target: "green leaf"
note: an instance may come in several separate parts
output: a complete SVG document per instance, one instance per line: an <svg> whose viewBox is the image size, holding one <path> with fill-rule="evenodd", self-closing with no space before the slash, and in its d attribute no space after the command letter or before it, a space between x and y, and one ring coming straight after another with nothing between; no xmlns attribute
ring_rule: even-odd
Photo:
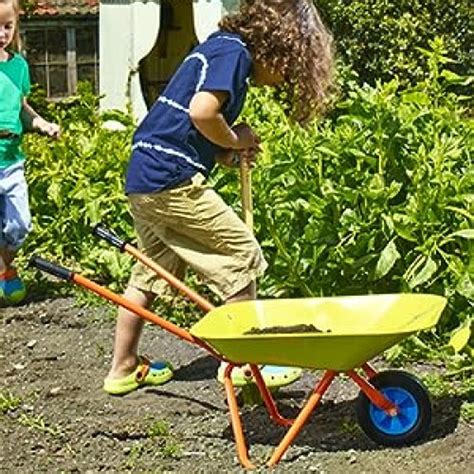
<svg viewBox="0 0 474 474"><path fill-rule="evenodd" d="M457 328L452 334L449 341L449 345L453 348L456 353L459 353L468 343L471 335L470 322L468 322Z"/></svg>
<svg viewBox="0 0 474 474"><path fill-rule="evenodd" d="M440 242L440 246L442 246L449 242L453 240L457 237L464 238L469 240L474 239L474 229L463 229L452 233L448 235Z"/></svg>
<svg viewBox="0 0 474 474"><path fill-rule="evenodd" d="M456 291L463 296L468 299L470 299L474 301L474 285L468 272L466 272L460 279L457 285L456 286Z"/></svg>
<svg viewBox="0 0 474 474"><path fill-rule="evenodd" d="M415 92L411 92L403 94L401 98L403 103L416 103L422 105L429 105L430 103L430 98L426 93L417 91L413 91Z"/></svg>
<svg viewBox="0 0 474 474"><path fill-rule="evenodd" d="M472 76L461 76L449 70L446 69L441 72L441 75L448 83L453 84L461 85L465 86L470 84L474 79L474 77Z"/></svg>
<svg viewBox="0 0 474 474"><path fill-rule="evenodd" d="M413 242L417 242L417 237L413 233L417 226L417 222L411 219L407 216L399 213L395 213L392 218L394 225L395 232L401 237L406 240Z"/></svg>
<svg viewBox="0 0 474 474"><path fill-rule="evenodd" d="M474 220L474 216L471 214L465 209L460 208L453 206L446 206L445 208L446 210L450 210L456 213L458 213L465 217L469 220Z"/></svg>
<svg viewBox="0 0 474 474"><path fill-rule="evenodd" d="M392 268L395 263L400 257L400 256L395 243L392 239L387 245L381 253L378 261L376 267L374 277L375 279L379 279L386 275Z"/></svg>
<svg viewBox="0 0 474 474"><path fill-rule="evenodd" d="M392 363L396 361L403 355L403 349L402 345L398 344L394 346L385 351L384 356L387 361Z"/></svg>
<svg viewBox="0 0 474 474"><path fill-rule="evenodd" d="M329 148L327 147L321 146L317 146L313 148L315 149L313 150L321 152L323 154L324 154L337 158L339 158L339 155Z"/></svg>
<svg viewBox="0 0 474 474"><path fill-rule="evenodd" d="M449 237L453 236L453 237L457 236L468 239L474 239L474 229L465 229L463 230L457 231L449 235L451 236Z"/></svg>
<svg viewBox="0 0 474 474"><path fill-rule="evenodd" d="M422 269L407 282L412 290L413 289L418 286L428 281L431 277L437 270L438 266L435 261L432 260L431 257L427 257L424 265Z"/></svg>

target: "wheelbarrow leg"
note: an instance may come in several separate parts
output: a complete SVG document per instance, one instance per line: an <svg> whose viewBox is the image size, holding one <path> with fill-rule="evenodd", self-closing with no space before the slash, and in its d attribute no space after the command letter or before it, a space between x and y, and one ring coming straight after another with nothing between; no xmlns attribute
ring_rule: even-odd
<svg viewBox="0 0 474 474"><path fill-rule="evenodd" d="M360 388L374 405L375 405L380 409L385 411L389 414L393 416L397 415L398 411L397 406L386 397L378 390L368 381L363 378L353 371L348 371L347 374Z"/></svg>
<svg viewBox="0 0 474 474"><path fill-rule="evenodd" d="M231 378L231 373L234 367L233 365L229 364L226 368L224 374L224 383L228 405L230 411L231 423L236 443L238 456L239 460L243 467L249 469L253 469L256 467L250 461L241 422L238 405L233 384Z"/></svg>
<svg viewBox="0 0 474 474"><path fill-rule="evenodd" d="M304 406L294 421L293 425L289 429L283 439L280 443L267 463L268 468L269 467L275 466L280 460L301 430L331 384L337 373L333 371L326 371L323 377L319 383L315 388Z"/></svg>
<svg viewBox="0 0 474 474"><path fill-rule="evenodd" d="M270 416L277 424L284 426L291 426L295 420L283 418L278 411L277 407L273 398L265 383L263 378L258 367L254 364L250 364L251 369L257 385L265 405Z"/></svg>
<svg viewBox="0 0 474 474"><path fill-rule="evenodd" d="M373 378L376 374L377 376L377 371L368 363L366 363L362 365L362 368L366 374L369 379Z"/></svg>

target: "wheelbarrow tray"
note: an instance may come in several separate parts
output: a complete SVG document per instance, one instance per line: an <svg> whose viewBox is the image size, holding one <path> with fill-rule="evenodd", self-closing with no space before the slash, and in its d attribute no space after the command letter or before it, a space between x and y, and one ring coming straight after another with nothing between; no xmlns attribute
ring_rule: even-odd
<svg viewBox="0 0 474 474"><path fill-rule="evenodd" d="M435 326L446 304L445 298L436 295L418 294L385 294L375 295L248 301L228 304L215 308L190 329L191 334L205 341L219 353L234 363L270 364L337 371L347 371L358 367L411 334ZM286 327L290 331L294 328L305 327L305 332L255 333L259 330L279 330ZM311 332L307 329L317 329Z"/></svg>

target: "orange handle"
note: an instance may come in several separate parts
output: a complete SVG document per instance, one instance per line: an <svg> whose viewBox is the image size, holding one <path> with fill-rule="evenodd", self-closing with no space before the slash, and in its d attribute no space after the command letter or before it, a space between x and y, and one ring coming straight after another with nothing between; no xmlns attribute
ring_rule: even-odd
<svg viewBox="0 0 474 474"><path fill-rule="evenodd" d="M125 243L124 247L124 251L131 255L140 261L145 265L151 269L172 286L183 293L192 301L197 304L200 308L206 312L210 311L215 308L209 301L194 291L165 269L151 259L146 256L136 248L131 245L132 244Z"/></svg>
<svg viewBox="0 0 474 474"><path fill-rule="evenodd" d="M93 230L94 234L116 247L122 252L126 252L152 270L169 284L186 295L190 300L197 304L200 308L206 312L210 311L215 308L210 302L191 289L172 274L151 259L146 256L138 249L119 237L114 233L99 223Z"/></svg>

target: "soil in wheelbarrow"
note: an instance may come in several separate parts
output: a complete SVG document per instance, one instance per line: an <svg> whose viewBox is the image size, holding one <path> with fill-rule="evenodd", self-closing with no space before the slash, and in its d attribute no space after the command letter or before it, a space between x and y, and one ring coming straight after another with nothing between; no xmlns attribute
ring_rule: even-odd
<svg viewBox="0 0 474 474"><path fill-rule="evenodd" d="M223 390L215 378L217 363L204 352L153 326L145 327L141 346L142 352L170 360L175 366L175 379L161 387L141 389L127 396L119 398L108 396L101 390L102 380L110 365L115 311L106 307L79 309L72 298L32 301L18 307L0 309L0 472L11 473L66 472L148 472L199 472L206 473L243 472L238 463ZM417 445L401 449L381 448L367 439L356 423L354 405L357 390L348 379L342 378L333 385L319 410L311 418L275 472L379 472L462 473L471 471L474 464L474 431L471 424L460 416L460 408L465 399L448 394L433 398L434 414L432 427L428 437ZM253 460L261 464L282 438L286 430L270 422L262 407L242 407L242 417ZM282 414L289 417L294 415L320 373L307 372L296 384L280 390L276 395ZM426 364L404 367L417 375L440 373L444 367ZM374 361L378 370L385 367L384 361Z"/></svg>
<svg viewBox="0 0 474 474"><path fill-rule="evenodd" d="M250 328L250 329L242 334L246 335L271 334L289 334L314 333L331 332L329 331L324 331L318 328L312 324L298 324L300 325L286 326L274 326L261 328L255 327Z"/></svg>

